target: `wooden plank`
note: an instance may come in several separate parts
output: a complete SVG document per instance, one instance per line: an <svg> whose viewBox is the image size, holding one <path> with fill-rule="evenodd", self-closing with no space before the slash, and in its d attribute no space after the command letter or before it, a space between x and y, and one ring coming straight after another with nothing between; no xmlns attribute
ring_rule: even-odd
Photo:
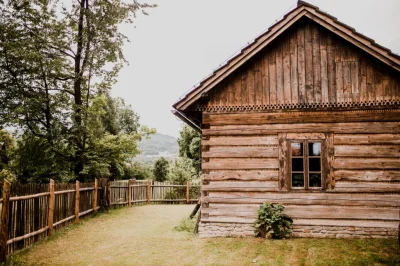
<svg viewBox="0 0 400 266"><path fill-rule="evenodd" d="M349 96L351 92L351 83L350 62L344 61L346 62L342 62L343 70L343 92L344 102L350 102L350 98Z"/></svg>
<svg viewBox="0 0 400 266"><path fill-rule="evenodd" d="M335 145L352 145L350 144L357 145L367 144L374 145L399 145L400 143L400 134L369 134L353 135L355 134L347 135L339 135L335 134L334 139Z"/></svg>
<svg viewBox="0 0 400 266"><path fill-rule="evenodd" d="M334 190L328 192L337 192L344 193L342 192L353 193L351 192L360 193L375 193L379 192L390 193L399 193L400 191L400 184L398 183L387 183L367 182L337 182Z"/></svg>
<svg viewBox="0 0 400 266"><path fill-rule="evenodd" d="M382 72L380 65L378 64L375 65L374 74L375 74L374 79L374 84L376 96L376 100L379 101L383 101L384 97L384 95L383 80L381 70Z"/></svg>
<svg viewBox="0 0 400 266"><path fill-rule="evenodd" d="M350 220L318 219L294 219L293 224L295 226L307 225L308 226L338 226L343 227L366 228L388 228L395 229L399 226L397 221L382 221Z"/></svg>
<svg viewBox="0 0 400 266"><path fill-rule="evenodd" d="M226 181L230 180L247 181L259 180L260 181L278 181L278 171L270 170L268 171L227 171L215 172L211 172L207 174L203 174L202 179L205 181Z"/></svg>
<svg viewBox="0 0 400 266"><path fill-rule="evenodd" d="M9 220L9 212L10 208L9 206L10 192L10 188L11 184L8 180L4 179L4 181L2 191L2 197L3 201L1 211L1 216L0 237L0 261L1 263L6 262L7 248Z"/></svg>
<svg viewBox="0 0 400 266"><path fill-rule="evenodd" d="M219 105L222 106L227 106L228 104L227 84L227 81L223 81L215 90L217 93L218 91ZM243 96L242 99L243 101Z"/></svg>
<svg viewBox="0 0 400 266"><path fill-rule="evenodd" d="M326 157L326 162L324 168L325 168L326 176L325 188L328 190L333 189L335 186L334 165L334 159L335 147L333 141L334 143L334 134L332 133L327 133L326 136L326 147L325 151Z"/></svg>
<svg viewBox="0 0 400 266"><path fill-rule="evenodd" d="M234 106L236 104L235 93L234 81L232 76L230 76L226 78L227 83L226 87L227 93L227 104L230 106Z"/></svg>
<svg viewBox="0 0 400 266"><path fill-rule="evenodd" d="M342 206L354 206L377 207L400 207L400 199L399 195L381 194L363 194L331 193L317 192L309 193L299 192L281 193L271 192L267 193L259 192L210 192L209 195L203 198L204 203L236 204L261 204L265 202L278 203L285 205L313 205Z"/></svg>
<svg viewBox="0 0 400 266"><path fill-rule="evenodd" d="M290 54L290 38L288 35L283 41L282 45L283 63L283 101L286 105L291 103L291 69L290 63L291 65Z"/></svg>
<svg viewBox="0 0 400 266"><path fill-rule="evenodd" d="M47 234L49 237L53 235L53 226L54 208L55 201L54 188L54 180L52 179L50 179L49 187L49 191L48 206L48 232Z"/></svg>
<svg viewBox="0 0 400 266"><path fill-rule="evenodd" d="M327 35L326 31L321 29L320 32L320 47L321 77L321 102L323 103L327 103L329 102L328 83L328 63L327 42Z"/></svg>
<svg viewBox="0 0 400 266"><path fill-rule="evenodd" d="M399 216L399 208L376 208L345 206L327 206L293 205L285 205L285 213L295 219L297 218L306 219L354 219L377 220L387 220L398 221L400 217ZM233 216L251 218L256 217L256 212L260 205L256 204L242 204L238 205L226 204L210 204L208 208L202 210L202 213L206 213L210 216Z"/></svg>
<svg viewBox="0 0 400 266"><path fill-rule="evenodd" d="M311 24L306 24L305 27L305 75L306 97L306 102L309 103L314 103L314 86L313 81L314 83L313 63L313 59L312 55L313 51L312 32Z"/></svg>
<svg viewBox="0 0 400 266"><path fill-rule="evenodd" d="M367 84L366 82L367 87L368 101L375 101L376 99L374 81L374 69L371 63L369 62L368 61L367 68Z"/></svg>
<svg viewBox="0 0 400 266"><path fill-rule="evenodd" d="M250 64L248 67L247 72L247 80L248 98L248 105L250 105L250 106L255 104L255 93L256 95L255 88L255 79L254 68L254 64Z"/></svg>
<svg viewBox="0 0 400 266"><path fill-rule="evenodd" d="M187 181L186 184L186 204L189 204L190 199L189 195L190 189L190 181Z"/></svg>
<svg viewBox="0 0 400 266"><path fill-rule="evenodd" d="M203 129L202 132L204 136L208 136L212 135L216 136L229 135L255 135L268 134L268 135L286 132L287 133L295 133L299 132L308 133L342 133L346 134L353 133L373 133L384 134L394 132L400 132L400 122L393 122L387 123L383 122L357 123L316 123L294 124L276 124L254 125L217 126L211 126L210 129Z"/></svg>
<svg viewBox="0 0 400 266"><path fill-rule="evenodd" d="M336 102L344 102L343 87L344 86L343 81L343 62L336 62L336 76L335 74L336 80Z"/></svg>
<svg viewBox="0 0 400 266"><path fill-rule="evenodd" d="M321 79L321 59L320 42L320 38L319 29L316 25L312 25L312 54L313 76L313 82L314 100L317 104L322 102Z"/></svg>
<svg viewBox="0 0 400 266"><path fill-rule="evenodd" d="M255 145L277 145L278 143L278 139L277 135L272 135L268 136L260 136L238 137L217 137L213 136L208 139L202 140L202 145L219 146L248 145L248 146Z"/></svg>
<svg viewBox="0 0 400 266"><path fill-rule="evenodd" d="M354 102L358 102L360 101L359 84L360 83L359 81L360 71L358 61L355 61L350 63L351 90L351 101Z"/></svg>
<svg viewBox="0 0 400 266"><path fill-rule="evenodd" d="M377 169L400 169L400 160L397 158L348 158L338 157L340 158L335 158L335 160L334 165L335 169L358 169L367 170L372 169L370 170Z"/></svg>
<svg viewBox="0 0 400 266"><path fill-rule="evenodd" d="M132 198L131 199L132 195L132 186L131 188L132 181L130 180L128 180L128 184L127 185L128 189L128 193L127 197L128 207L130 207L131 206ZM96 206L94 204L93 208L95 209ZM96 182L95 185L96 187Z"/></svg>
<svg viewBox="0 0 400 266"><path fill-rule="evenodd" d="M368 101L367 81L367 64L365 58L361 58L360 61L360 70L361 74L360 89L360 102L364 102Z"/></svg>
<svg viewBox="0 0 400 266"><path fill-rule="evenodd" d="M280 42L276 47L275 51L276 55L276 81L277 99L277 103L279 104L283 104L284 102L283 80L283 58L282 45Z"/></svg>
<svg viewBox="0 0 400 266"><path fill-rule="evenodd" d="M225 146L219 147L211 146L209 151L203 152L203 157L212 158L244 158L249 157L253 158L278 157L278 148L273 146L267 146L261 147L257 146L253 147L249 146L237 146L229 147Z"/></svg>
<svg viewBox="0 0 400 266"><path fill-rule="evenodd" d="M298 60L297 39L297 32L298 31L294 32L290 35L290 42L289 46L290 52L290 77L291 97L291 103L299 103L298 72L298 66L297 62Z"/></svg>
<svg viewBox="0 0 400 266"><path fill-rule="evenodd" d="M268 55L269 54L265 53L263 55L263 76L262 80L263 92L263 104L265 105L269 105L270 103L270 95L269 82L270 84L269 77L269 62Z"/></svg>
<svg viewBox="0 0 400 266"><path fill-rule="evenodd" d="M328 99L329 103L335 103L336 101L336 73L335 52L335 46L334 39L331 33L329 31L327 34L327 56L328 86Z"/></svg>
<svg viewBox="0 0 400 266"><path fill-rule="evenodd" d="M286 135L286 139L291 140L318 140L325 139L325 134L323 133L287 133Z"/></svg>
<svg viewBox="0 0 400 266"><path fill-rule="evenodd" d="M241 76L241 101L242 105L248 105L249 103L249 99L248 84L248 68L244 68L244 69Z"/></svg>
<svg viewBox="0 0 400 266"><path fill-rule="evenodd" d="M262 71L261 73L262 65L262 58L258 58L256 62L254 64L255 68L254 72L255 90L255 105L261 106L263 103L263 96L262 77Z"/></svg>
<svg viewBox="0 0 400 266"><path fill-rule="evenodd" d="M235 74L234 74L233 78L234 88L234 97L235 99L234 104L237 105L241 105L241 74L240 72Z"/></svg>
<svg viewBox="0 0 400 266"><path fill-rule="evenodd" d="M400 109L388 111L341 111L319 112L315 112L311 111L307 112L293 112L255 113L233 113L235 114L225 113L211 114L203 118L203 123L213 126L222 125L251 125L268 124L291 123L313 123L356 122L383 122L400 121Z"/></svg>
<svg viewBox="0 0 400 266"><path fill-rule="evenodd" d="M150 204L151 194L151 180L147 180L147 185L146 194L147 204Z"/></svg>
<svg viewBox="0 0 400 266"><path fill-rule="evenodd" d="M80 211L79 209L80 205L79 207L80 195L80 182L78 181L76 181L75 198L75 224L79 223L79 213Z"/></svg>
<svg viewBox="0 0 400 266"><path fill-rule="evenodd" d="M299 27L297 33L297 38L298 58L298 62L297 60L298 65L297 67L298 75L299 97L298 96L299 102L300 103L305 103L306 101L306 76L305 55L305 34L304 27Z"/></svg>
<svg viewBox="0 0 400 266"><path fill-rule="evenodd" d="M269 60L268 58L269 64L269 93L270 93L269 97L270 101L270 105L274 105L277 104L277 76L276 71L277 73L276 60L276 49L271 48L270 52L269 53Z"/></svg>
<svg viewBox="0 0 400 266"><path fill-rule="evenodd" d="M389 145L391 146L375 145L354 146L346 145L339 145L335 147L335 156L346 157L368 157L372 158L381 157L400 157L400 145Z"/></svg>
<svg viewBox="0 0 400 266"><path fill-rule="evenodd" d="M334 172L335 178L336 180L347 181L367 181L372 182L377 181L375 182L384 181L400 181L400 170L398 171L392 171L388 170L384 171L380 171L374 170L376 171L358 170L337 170Z"/></svg>
<svg viewBox="0 0 400 266"><path fill-rule="evenodd" d="M219 158L210 158L210 162L205 162L201 165L203 169L216 170L222 170L229 169L233 170L250 169L278 169L278 160L269 158L267 159L247 159L239 158L241 159L235 158L230 159L224 158L225 159Z"/></svg>
<svg viewBox="0 0 400 266"><path fill-rule="evenodd" d="M278 173L279 183L279 189L282 190L286 190L288 189L288 185L286 181L288 173L289 162L288 161L289 156L288 151L288 146L287 137L285 133L280 133L278 134L279 146L278 144L279 152L279 157L278 155L279 163L279 169Z"/></svg>

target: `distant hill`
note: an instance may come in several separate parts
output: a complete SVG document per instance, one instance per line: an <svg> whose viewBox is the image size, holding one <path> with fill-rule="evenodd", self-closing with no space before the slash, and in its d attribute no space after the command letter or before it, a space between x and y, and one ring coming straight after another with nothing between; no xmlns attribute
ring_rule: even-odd
<svg viewBox="0 0 400 266"><path fill-rule="evenodd" d="M158 133L152 135L150 139L144 139L140 142L139 147L143 152L135 158L135 161L154 162L157 158L161 157L165 157L167 159L172 159L178 156L179 148L177 141L177 139L171 136L166 135Z"/></svg>

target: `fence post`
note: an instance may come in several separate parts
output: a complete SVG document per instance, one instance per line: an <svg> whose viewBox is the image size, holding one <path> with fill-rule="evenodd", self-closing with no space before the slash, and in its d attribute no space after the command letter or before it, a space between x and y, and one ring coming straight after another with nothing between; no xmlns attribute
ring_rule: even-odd
<svg viewBox="0 0 400 266"><path fill-rule="evenodd" d="M190 182L188 181L187 180L186 189L186 203L189 204L189 199L190 201L189 196L190 186Z"/></svg>
<svg viewBox="0 0 400 266"><path fill-rule="evenodd" d="M75 206L75 222L76 224L79 223L79 207L80 191L80 182L78 181L76 181L76 189Z"/></svg>
<svg viewBox="0 0 400 266"><path fill-rule="evenodd" d="M5 262L6 260L7 248L8 232L9 210L10 187L10 185L11 185L9 181L5 179L4 181L3 190L3 200L1 214L1 220L0 241L0 262Z"/></svg>
<svg viewBox="0 0 400 266"><path fill-rule="evenodd" d="M97 206L98 190L98 179L96 178L95 177L94 184L93 201L93 212L96 213L97 213Z"/></svg>
<svg viewBox="0 0 400 266"><path fill-rule="evenodd" d="M129 178L128 183L128 198L127 196L128 203L128 207L131 207L131 181Z"/></svg>
<svg viewBox="0 0 400 266"><path fill-rule="evenodd" d="M150 200L151 196L150 197L151 189L151 182L152 181L148 180L147 185L147 194L146 192L147 196L147 204L150 204Z"/></svg>
<svg viewBox="0 0 400 266"><path fill-rule="evenodd" d="M107 204L110 209L111 206L111 182L108 178L107 187Z"/></svg>
<svg viewBox="0 0 400 266"><path fill-rule="evenodd" d="M49 188L49 193L50 191L48 202L48 235L49 237L53 235L53 226L54 208L55 201L54 186L54 180L52 179L50 179Z"/></svg>

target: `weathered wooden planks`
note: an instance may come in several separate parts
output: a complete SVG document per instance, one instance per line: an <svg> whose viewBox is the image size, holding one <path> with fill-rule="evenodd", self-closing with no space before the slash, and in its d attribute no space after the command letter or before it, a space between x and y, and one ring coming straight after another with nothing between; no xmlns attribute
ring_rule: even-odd
<svg viewBox="0 0 400 266"><path fill-rule="evenodd" d="M251 146L252 145L277 145L278 143L278 139L277 135L272 135L268 136L260 136L238 137L224 136L222 137L212 136L208 139L206 139L202 140L202 145L226 146L247 145Z"/></svg>
<svg viewBox="0 0 400 266"><path fill-rule="evenodd" d="M381 157L400 157L400 145L367 145L361 146L341 145L335 145L335 156L344 157L368 157L372 158Z"/></svg>
<svg viewBox="0 0 400 266"><path fill-rule="evenodd" d="M369 159L363 158L348 158L338 157L340 158L335 158L334 167L336 169L360 169L364 170L375 169L400 169L400 160L397 158L367 158Z"/></svg>
<svg viewBox="0 0 400 266"><path fill-rule="evenodd" d="M204 162L201 168L210 170L214 169L215 170L222 169L230 170L253 169L278 169L278 159L274 158L261 159L241 158L210 158L209 162Z"/></svg>
<svg viewBox="0 0 400 266"><path fill-rule="evenodd" d="M381 122L360 123L356 122L351 124L345 123L316 123L294 124L276 124L254 125L243 125L211 126L210 129L203 129L202 131L203 135L210 136L235 135L253 135L287 133L296 133L300 132L307 133L347 133L377 133L381 134L383 133L400 132L400 122L394 122L389 123Z"/></svg>
<svg viewBox="0 0 400 266"><path fill-rule="evenodd" d="M386 145L390 144L397 145L395 144L400 145L400 134L369 134L353 135L355 134L347 135L335 134L334 139L335 146L336 145L360 145L364 144L377 145L381 144L382 145Z"/></svg>
<svg viewBox="0 0 400 266"><path fill-rule="evenodd" d="M386 182L393 181L400 181L400 170L395 171L387 170L382 171L378 170L373 171L373 170L367 171L369 170L338 170L334 171L335 180L350 181L367 181L371 182L376 181L388 181Z"/></svg>
<svg viewBox="0 0 400 266"><path fill-rule="evenodd" d="M374 57L363 52L332 32L312 22L298 24L283 34L278 42L271 43L266 50L256 55L241 68L237 70L224 79L218 86L218 93L210 94L211 98L208 105L213 106L217 105L224 106L254 106L265 105L315 103L351 103L398 100L400 96L395 88L400 81L398 74L389 67L378 61Z"/></svg>
<svg viewBox="0 0 400 266"><path fill-rule="evenodd" d="M246 158L246 157L250 158L277 157L278 153L278 148L274 146L273 147L265 146L239 146L229 147L223 146L221 147L211 146L208 151L202 153L203 157L214 158Z"/></svg>
<svg viewBox="0 0 400 266"><path fill-rule="evenodd" d="M255 180L270 181L278 181L278 171L274 170L260 171L242 171L238 170L240 171L231 171L211 172L203 175L202 179L206 181L226 181L230 180L251 181Z"/></svg>
<svg viewBox="0 0 400 266"><path fill-rule="evenodd" d="M278 191L278 185L276 181L263 181L257 182L253 181L237 182L225 182L227 181L222 182L216 181L217 182L212 182L211 181L209 185L203 185L202 190L205 191L214 191L233 192L238 191L259 192Z"/></svg>
<svg viewBox="0 0 400 266"><path fill-rule="evenodd" d="M386 193L399 193L400 191L400 183L390 183L364 182L337 182L334 190L330 190L326 192L341 193L345 193L343 192L352 193L371 193L375 192Z"/></svg>
<svg viewBox="0 0 400 266"><path fill-rule="evenodd" d="M400 110L391 110L389 111L340 111L318 112L294 112L272 113L248 113L226 114L209 114L203 118L203 124L211 125L215 126L220 125L249 125L268 124L291 123L328 123L339 122L343 123L358 122L392 122L400 121Z"/></svg>

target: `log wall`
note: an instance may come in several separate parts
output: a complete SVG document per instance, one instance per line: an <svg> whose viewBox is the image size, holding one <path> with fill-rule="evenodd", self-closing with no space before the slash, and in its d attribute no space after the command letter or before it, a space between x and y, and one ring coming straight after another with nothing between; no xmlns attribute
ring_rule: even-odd
<svg viewBox="0 0 400 266"><path fill-rule="evenodd" d="M400 98L400 79L398 73L327 29L308 19L302 19L290 28L226 79L208 94L209 102L197 102L197 108L203 107L207 109L225 110L229 107L267 106L280 107L284 106L293 107L321 104L325 105L343 103L355 103L398 102Z"/></svg>
<svg viewBox="0 0 400 266"><path fill-rule="evenodd" d="M308 236L314 234L319 237L340 237L351 228L355 228L350 236L361 237L371 237L371 232L382 237L393 237L399 225L400 219L400 122L399 109L372 111L298 112L274 113L237 113L231 114L203 113L203 124L202 155L203 161L202 214L199 234L206 236L235 235L234 231L249 234L248 226L254 222L257 210L263 202L282 203L286 208L286 213L294 218L295 234L301 236ZM287 167L284 157L286 144L285 139L323 139L326 149L322 152L327 161L325 181L329 184L325 190L316 191L298 190L294 191L287 188L285 167ZM325 234L318 231L314 232L308 228L325 228ZM241 231L237 229L241 223L246 229ZM215 228L223 228L223 232L215 232Z"/></svg>

